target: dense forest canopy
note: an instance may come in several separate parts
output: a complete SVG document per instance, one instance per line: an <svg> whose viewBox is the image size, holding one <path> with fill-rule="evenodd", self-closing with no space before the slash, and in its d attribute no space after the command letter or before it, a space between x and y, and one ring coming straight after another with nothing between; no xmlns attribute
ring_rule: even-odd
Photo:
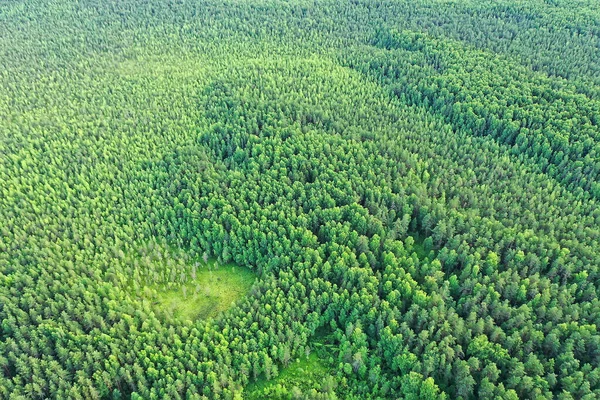
<svg viewBox="0 0 600 400"><path fill-rule="evenodd" d="M521 398L598 399L600 390L600 2L589 0L425 0L339 1L315 0L25 1L0 1L0 399L430 399Z"/></svg>

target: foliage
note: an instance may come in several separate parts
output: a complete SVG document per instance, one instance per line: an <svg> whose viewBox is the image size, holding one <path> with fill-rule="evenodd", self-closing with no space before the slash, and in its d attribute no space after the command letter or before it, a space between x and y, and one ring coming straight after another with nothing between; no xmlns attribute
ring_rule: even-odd
<svg viewBox="0 0 600 400"><path fill-rule="evenodd" d="M198 266L191 275L187 281L172 286L168 285L152 285L141 288L142 295L152 302L156 309L174 317L191 320L215 317L233 306L249 292L255 279L254 274L246 268L236 266L232 264L220 265L214 260L209 260L208 265L197 262Z"/></svg>
<svg viewBox="0 0 600 400"><path fill-rule="evenodd" d="M289 360L281 364L281 371L278 376L270 381L263 379L248 386L245 391L245 398L252 399L265 399L270 398L279 399L283 398L294 399L337 399L335 392L339 384L331 374L334 346L332 342L332 337L317 333L316 337L305 346L304 351L296 360Z"/></svg>
<svg viewBox="0 0 600 400"><path fill-rule="evenodd" d="M598 164L600 77L598 3L587 0L518 1L372 0L342 2L294 0L76 2L36 0L0 2L0 398L147 399L238 399L250 394L292 398L576 398L600 398L600 310L598 298L600 231ZM221 265L204 289L245 287L228 312L203 311L192 282L205 281L207 260ZM164 311L175 292L176 318ZM322 343L328 354L321 358L316 343Z"/></svg>

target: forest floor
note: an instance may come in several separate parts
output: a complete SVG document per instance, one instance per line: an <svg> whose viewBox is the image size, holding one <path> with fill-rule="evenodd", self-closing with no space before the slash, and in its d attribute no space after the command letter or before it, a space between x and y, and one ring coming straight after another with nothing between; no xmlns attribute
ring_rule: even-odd
<svg viewBox="0 0 600 400"><path fill-rule="evenodd" d="M335 399L334 391L337 384L333 376L332 366L335 354L334 339L329 329L320 328L309 342L310 352L309 356L303 356L291 361L287 367L280 366L279 375L269 381L263 375L255 382L247 386L244 391L244 399L254 400L288 398L295 387L303 394L303 398L309 398L312 389L321 394L328 393Z"/></svg>
<svg viewBox="0 0 600 400"><path fill-rule="evenodd" d="M215 261L209 260L210 269L204 268L198 270L195 280L187 283L178 289L165 290L161 288L157 290L158 295L154 303L160 309L177 318L185 320L189 320L213 318L230 308L235 302L247 294L255 281L256 276L250 269L230 264L221 265L214 269Z"/></svg>
<svg viewBox="0 0 600 400"><path fill-rule="evenodd" d="M420 260L428 259L431 260L435 259L436 251L432 255L431 250L427 251L425 247L425 243L426 236L419 232L409 232L409 236L411 236L414 240L414 244L412 245L412 249L417 255Z"/></svg>

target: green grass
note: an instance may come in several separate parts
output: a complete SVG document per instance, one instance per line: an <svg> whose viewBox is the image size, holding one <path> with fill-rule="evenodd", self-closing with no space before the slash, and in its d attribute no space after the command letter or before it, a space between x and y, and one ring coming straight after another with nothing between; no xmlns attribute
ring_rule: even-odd
<svg viewBox="0 0 600 400"><path fill-rule="evenodd" d="M414 240L414 244L412 246L412 251L416 253L419 259L423 260L427 258L432 259L436 257L430 257L431 255L430 251L426 251L424 244L424 240L428 237L418 232L410 232L408 236L412 236ZM435 256L435 250L434 253Z"/></svg>
<svg viewBox="0 0 600 400"><path fill-rule="evenodd" d="M236 266L231 264L221 265L215 270L214 265L214 260L209 260L210 270L207 265L197 270L196 279L190 281L176 289L165 290L162 286L156 288L157 295L154 300L154 305L168 314L184 320L189 320L213 318L229 308L238 300L247 294L255 281L256 275L248 268ZM184 296L184 285L187 291Z"/></svg>
<svg viewBox="0 0 600 400"><path fill-rule="evenodd" d="M328 391L323 385L327 377L334 380L330 357L334 356L332 345L327 329L323 329L317 332L309 344L311 351L308 357L303 356L293 361L285 368L280 365L279 375L269 381L263 376L257 381L247 386L244 391L244 399L254 400L265 399L294 399L293 391L295 387L301 394L303 399L311 398L311 392L323 396L327 391L330 395L326 398L336 398L334 390L338 383L334 383Z"/></svg>
<svg viewBox="0 0 600 400"><path fill-rule="evenodd" d="M270 399L293 398L293 387L297 388L302 393L304 399L308 395L310 390L314 389L318 392L322 392L322 384L326 376L331 375L329 370L322 361L319 354L313 352L307 357L302 357L289 364L287 368L281 369L279 375L269 381L263 378L247 386L245 390L244 398L251 400Z"/></svg>

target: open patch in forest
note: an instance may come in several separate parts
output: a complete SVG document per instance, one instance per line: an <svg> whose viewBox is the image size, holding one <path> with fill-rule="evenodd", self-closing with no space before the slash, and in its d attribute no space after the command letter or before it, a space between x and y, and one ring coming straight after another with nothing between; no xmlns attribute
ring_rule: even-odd
<svg viewBox="0 0 600 400"><path fill-rule="evenodd" d="M244 391L244 398L252 400L267 399L304 399L325 398L330 399L337 398L335 394L338 383L334 375L333 367L334 363L334 350L333 337L325 330L318 332L305 348L305 353L298 358L291 361L287 367L277 366L281 368L278 376L269 380L263 375L255 382L247 386Z"/></svg>
<svg viewBox="0 0 600 400"><path fill-rule="evenodd" d="M220 265L214 260L208 260L208 264L204 266L196 272L196 278L182 284L177 288L159 288L152 303L171 316L182 319L189 320L213 318L225 311L246 295L250 290L256 278L255 274L247 268L229 264Z"/></svg>
<svg viewBox="0 0 600 400"><path fill-rule="evenodd" d="M128 266L128 282L136 296L152 303L153 308L166 316L186 320L213 318L228 309L247 294L256 280L256 276L250 269L232 264L223 264L205 254L199 257L192 256L189 252L171 247L165 243L152 242L138 249L138 254L123 257Z"/></svg>
<svg viewBox="0 0 600 400"><path fill-rule="evenodd" d="M436 256L436 252L434 248L433 241L431 237L427 236L420 232L411 232L404 240L404 244L407 249L411 252L415 252L417 254L418 258L422 260L426 259L433 260Z"/></svg>

